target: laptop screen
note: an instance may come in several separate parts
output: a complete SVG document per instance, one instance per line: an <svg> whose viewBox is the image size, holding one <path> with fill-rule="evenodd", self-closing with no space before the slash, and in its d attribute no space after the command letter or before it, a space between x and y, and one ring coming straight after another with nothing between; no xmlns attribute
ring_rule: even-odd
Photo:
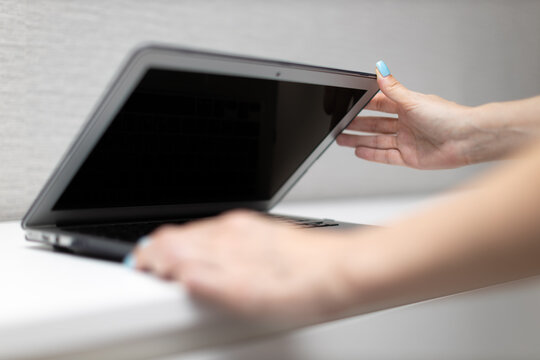
<svg viewBox="0 0 540 360"><path fill-rule="evenodd" d="M244 201L269 200L329 133L332 129L364 94L365 90L275 80L160 69L149 69L127 99L55 204L53 210L61 210Z"/></svg>

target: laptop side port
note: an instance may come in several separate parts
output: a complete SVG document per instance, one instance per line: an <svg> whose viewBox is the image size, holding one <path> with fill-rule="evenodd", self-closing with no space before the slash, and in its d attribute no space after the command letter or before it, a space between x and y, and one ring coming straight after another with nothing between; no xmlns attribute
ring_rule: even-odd
<svg viewBox="0 0 540 360"><path fill-rule="evenodd" d="M58 237L56 234L46 233L42 233L41 238L41 240L50 244L54 245L57 243Z"/></svg>
<svg viewBox="0 0 540 360"><path fill-rule="evenodd" d="M70 247L72 244L74 239L72 238L74 237L64 235L60 235L57 240L57 244L62 247Z"/></svg>
<svg viewBox="0 0 540 360"><path fill-rule="evenodd" d="M27 230L25 234L25 238L30 241L40 241L42 240L41 235L41 233L37 231L31 231Z"/></svg>

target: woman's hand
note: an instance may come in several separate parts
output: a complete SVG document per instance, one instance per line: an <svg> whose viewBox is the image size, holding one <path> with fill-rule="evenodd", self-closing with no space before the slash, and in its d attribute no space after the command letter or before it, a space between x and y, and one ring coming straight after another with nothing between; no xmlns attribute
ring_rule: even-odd
<svg viewBox="0 0 540 360"><path fill-rule="evenodd" d="M276 319L309 319L322 318L341 311L356 302L354 294L358 289L351 284L351 278L348 273L348 260L354 255L354 264L361 264L362 254L354 254L353 248L359 242L348 238L345 232L324 231L312 229L302 230L248 211L236 211L213 218L199 221L180 226L163 226L150 235L151 240L144 246L138 246L134 253L135 265L137 269L151 272L159 276L180 282L194 295L244 315Z"/></svg>
<svg viewBox="0 0 540 360"><path fill-rule="evenodd" d="M377 79L381 92L371 100L366 109L398 115L396 117L360 116L352 121L347 130L366 132L377 134L369 136L365 135L342 134L338 136L337 143L343 146L354 147L356 156L366 160L421 169L430 169L453 168L470 164L472 159L468 158L470 145L474 140L475 127L471 125L474 121L474 113L473 108L462 106L433 95L426 95L408 90L392 76L383 62L377 62Z"/></svg>
<svg viewBox="0 0 540 360"><path fill-rule="evenodd" d="M235 212L181 226L165 226L152 233L147 246L139 245L134 252L135 267L182 283L194 295L242 314L263 319L294 321L311 321L327 319L349 310L371 311L414 302L529 276L540 274L540 225L537 215L540 211L540 142L513 162L506 163L499 170L480 180L475 191L462 193L444 202L383 228L357 229L346 232L298 229L250 212Z"/></svg>

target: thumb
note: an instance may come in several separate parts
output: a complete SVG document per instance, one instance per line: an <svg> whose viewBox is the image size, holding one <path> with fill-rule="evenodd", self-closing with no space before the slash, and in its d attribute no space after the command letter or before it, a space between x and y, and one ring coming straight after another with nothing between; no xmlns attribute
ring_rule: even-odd
<svg viewBox="0 0 540 360"><path fill-rule="evenodd" d="M397 80L391 74L389 69L383 60L381 60L376 63L377 79L378 84L381 91L389 98L395 102L402 104L410 99L410 91L406 88Z"/></svg>

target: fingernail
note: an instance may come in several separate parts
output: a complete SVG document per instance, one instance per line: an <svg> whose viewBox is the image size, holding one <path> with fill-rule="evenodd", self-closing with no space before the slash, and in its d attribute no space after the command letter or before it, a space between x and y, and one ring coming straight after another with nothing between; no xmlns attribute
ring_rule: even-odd
<svg viewBox="0 0 540 360"><path fill-rule="evenodd" d="M148 236L142 236L137 242L137 247L141 248L141 249L147 246L148 246L151 241L151 238Z"/></svg>
<svg viewBox="0 0 540 360"><path fill-rule="evenodd" d="M132 253L127 254L123 260L124 267L125 266L129 268L135 268L135 259ZM142 236L137 242L137 243L136 247L141 248L141 249L149 245L149 244L151 240L149 236Z"/></svg>
<svg viewBox="0 0 540 360"><path fill-rule="evenodd" d="M381 60L376 63L376 66L380 74L384 77L385 77L391 74L391 73L389 69L383 60Z"/></svg>
<svg viewBox="0 0 540 360"><path fill-rule="evenodd" d="M135 260L133 254L134 253L129 253L128 256L127 254L123 260L123 265L128 268L132 268L131 269L135 268Z"/></svg>

